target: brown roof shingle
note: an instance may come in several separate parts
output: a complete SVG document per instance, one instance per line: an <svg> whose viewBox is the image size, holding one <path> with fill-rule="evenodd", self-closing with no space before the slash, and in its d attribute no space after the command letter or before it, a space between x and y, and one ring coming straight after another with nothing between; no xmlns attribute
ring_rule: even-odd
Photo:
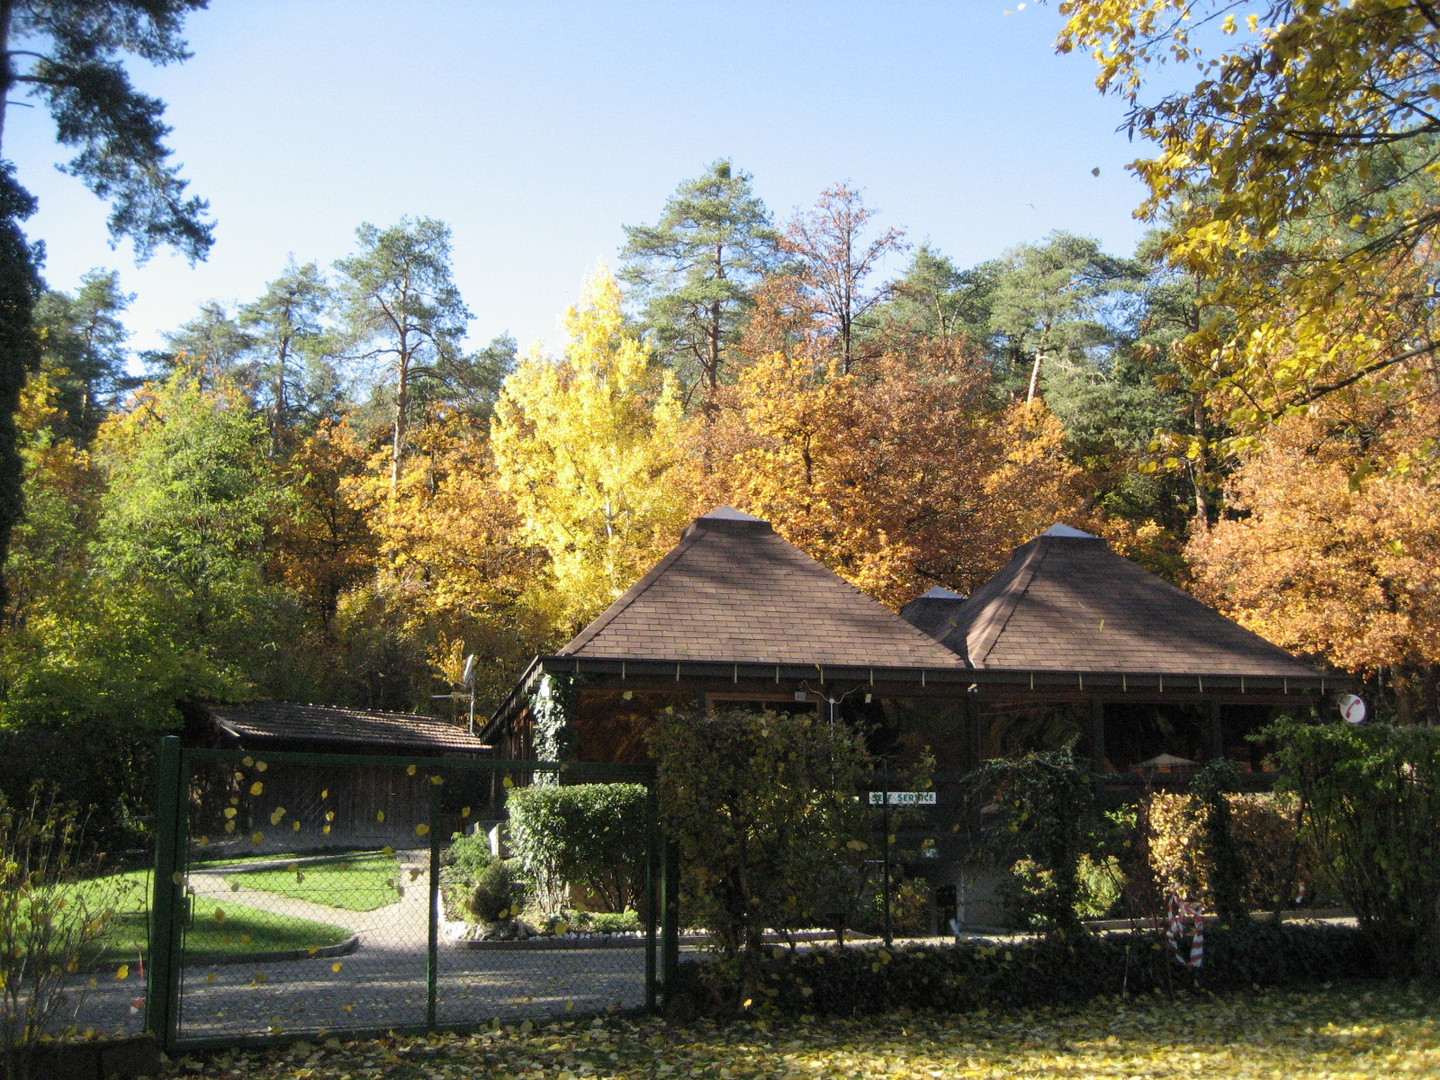
<svg viewBox="0 0 1440 1080"><path fill-rule="evenodd" d="M1313 679L1322 673L1109 549L1105 540L1067 529L1053 529L1017 549L1009 564L965 601L951 601L948 619L940 616L933 601L923 611L927 628L976 668L1193 675L1267 676Z"/></svg>
<svg viewBox="0 0 1440 1080"><path fill-rule="evenodd" d="M950 668L964 666L959 657L774 533L769 523L726 507L694 521L677 547L566 646L559 655L616 659L657 659L683 661Z"/></svg>
<svg viewBox="0 0 1440 1080"><path fill-rule="evenodd" d="M436 718L417 714L371 711L271 701L230 705L208 705L204 710L219 727L245 740L296 742L332 744L362 744L374 751L416 749L478 753L489 748L465 728Z"/></svg>

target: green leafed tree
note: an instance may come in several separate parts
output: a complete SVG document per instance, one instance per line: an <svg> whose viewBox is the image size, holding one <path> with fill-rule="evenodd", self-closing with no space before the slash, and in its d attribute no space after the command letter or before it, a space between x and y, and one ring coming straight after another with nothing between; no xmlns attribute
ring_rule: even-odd
<svg viewBox="0 0 1440 1080"><path fill-rule="evenodd" d="M87 443L108 411L116 404L121 393L132 385L125 371L128 333L120 318L135 296L121 291L118 272L95 269L84 275L74 293L46 289L36 306L35 319L41 342L41 368L48 373L59 396L61 434Z"/></svg>
<svg viewBox="0 0 1440 1080"><path fill-rule="evenodd" d="M659 795L667 831L679 844L682 858L682 919L706 926L716 951L729 958L743 957L752 978L762 950L764 931L816 924L824 906L843 890L844 872L865 858L867 823L855 794L871 765L862 737L843 723L829 724L814 715L785 715L766 711L718 710L711 715L677 711L660 716L648 739L658 767Z"/></svg>
<svg viewBox="0 0 1440 1080"><path fill-rule="evenodd" d="M215 300L202 302L196 316L175 330L164 334L168 349L146 353L143 359L156 378L163 380L177 375L194 381L201 387L213 390L222 384L237 386L253 392L256 381L250 354L255 343L251 335L242 328L227 305Z"/></svg>
<svg viewBox="0 0 1440 1080"><path fill-rule="evenodd" d="M333 404L338 393L338 378L330 355L335 343L322 321L332 302L331 290L315 262L297 266L292 259L282 276L269 283L263 296L239 308L238 326L249 335L249 346L253 356L257 397L268 414L272 455L290 442L298 417L317 419Z"/></svg>
<svg viewBox="0 0 1440 1080"><path fill-rule="evenodd" d="M1107 308L1121 294L1136 287L1141 273L1133 263L1104 253L1096 240L1056 231L1039 244L1024 244L1004 254L994 266L994 289L990 299L990 327L998 357L1016 378L1028 370L1027 403L1041 390L1041 379L1049 366L1084 364L1090 352L1114 346L1115 337Z"/></svg>
<svg viewBox="0 0 1440 1080"><path fill-rule="evenodd" d="M453 382L466 368L461 346L471 315L452 279L450 260L450 229L445 223L429 218L403 219L397 225L382 229L366 222L357 229L359 251L335 264L341 276L339 288L343 329L350 339L352 355L378 363L383 375L382 384L392 403L390 408L392 436L391 487L398 485L413 409L423 400L427 387Z"/></svg>
<svg viewBox="0 0 1440 1080"><path fill-rule="evenodd" d="M239 686L251 680L264 683L264 669L278 656L278 643L285 639L282 624L295 617L295 604L285 591L266 582L264 572L266 534L284 502L265 456L267 441L264 422L234 390L206 391L181 376L141 394L131 410L104 427L95 451L109 481L98 520L96 572L108 585L151 593L172 624L175 640L186 648L198 680L218 679Z"/></svg>
<svg viewBox="0 0 1440 1080"><path fill-rule="evenodd" d="M689 396L698 390L708 404L719 385L760 281L777 263L779 238L767 209L751 188L752 177L722 158L713 163L701 177L683 182L666 203L655 225L626 226L621 278L637 289L647 329L661 359L678 372Z"/></svg>
<svg viewBox="0 0 1440 1080"><path fill-rule="evenodd" d="M13 419L26 373L39 361L32 314L40 291L37 256L20 227L35 205L4 160L4 122L8 106L27 93L51 113L58 142L77 151L64 168L110 204L109 228L115 238L129 238L141 260L161 244L175 247L193 261L205 256L213 239L205 201L188 195L164 141L170 129L163 122L164 103L134 88L126 63L129 56L162 65L189 57L180 33L185 16L206 6L203 0L11 0L0 4L0 560L8 548L10 535L21 510L21 468ZM0 582L0 603L6 599Z"/></svg>

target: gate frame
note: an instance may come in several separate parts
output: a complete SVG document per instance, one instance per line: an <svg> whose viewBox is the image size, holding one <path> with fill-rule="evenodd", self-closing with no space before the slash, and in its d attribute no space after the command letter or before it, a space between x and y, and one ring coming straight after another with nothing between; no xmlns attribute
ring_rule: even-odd
<svg viewBox="0 0 1440 1080"><path fill-rule="evenodd" d="M654 765L306 752L184 747L178 735L160 739L159 780L152 903L150 907L145 1025L167 1053L213 1047L291 1042L313 1034L245 1035L184 1039L179 1034L181 974L184 936L179 927L188 854L189 796L197 763L239 762L248 757L301 765L392 766L486 773L513 771L552 775L572 783L641 783L647 788L646 811L645 892L647 913L645 941L645 1010L656 1012L678 967L678 872L659 824L656 772ZM426 960L426 1022L422 1025L324 1029L328 1037L365 1037L392 1032L427 1034L443 1030L471 1030L480 1025L437 1024L439 921L436 917L441 847L438 824L441 787L432 784L429 806L428 934Z"/></svg>

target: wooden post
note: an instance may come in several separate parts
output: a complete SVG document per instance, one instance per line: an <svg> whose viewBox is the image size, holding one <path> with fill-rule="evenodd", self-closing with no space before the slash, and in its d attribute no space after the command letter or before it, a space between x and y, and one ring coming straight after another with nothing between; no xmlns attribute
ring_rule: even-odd
<svg viewBox="0 0 1440 1080"><path fill-rule="evenodd" d="M1106 758L1104 720L1104 701L1098 697L1092 697L1090 701L1091 707L1090 727L1091 757L1090 767L1093 774L1100 775L1106 771Z"/></svg>

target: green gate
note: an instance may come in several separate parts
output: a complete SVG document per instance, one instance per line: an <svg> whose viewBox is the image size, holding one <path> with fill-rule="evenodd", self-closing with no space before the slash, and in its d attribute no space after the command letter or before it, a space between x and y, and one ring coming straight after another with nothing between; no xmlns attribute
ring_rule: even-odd
<svg viewBox="0 0 1440 1080"><path fill-rule="evenodd" d="M174 737L163 740L146 1008L147 1026L169 1050L316 1036L476 1028L495 1023L622 1010L651 1010L676 957L673 926L658 934L661 913L675 910L670 882L663 881L653 767L426 757L187 749ZM503 850L512 794L531 785L638 784L627 796L638 811L611 862L635 915L587 913L601 894L549 875L549 906L567 910L546 920L516 919L526 885ZM488 923L464 917L490 904Z"/></svg>

